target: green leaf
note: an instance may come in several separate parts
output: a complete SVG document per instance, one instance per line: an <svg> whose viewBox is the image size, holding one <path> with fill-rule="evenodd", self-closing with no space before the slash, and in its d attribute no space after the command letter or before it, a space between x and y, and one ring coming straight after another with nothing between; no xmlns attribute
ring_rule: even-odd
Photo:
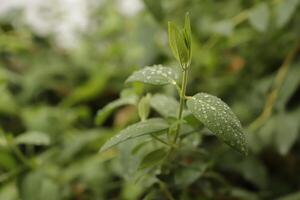
<svg viewBox="0 0 300 200"><path fill-rule="evenodd" d="M189 58L189 63L191 62L192 52L192 40L190 20L189 13L186 13L185 20L184 33L185 43L188 50Z"/></svg>
<svg viewBox="0 0 300 200"><path fill-rule="evenodd" d="M157 149L147 154L142 160L139 167L141 169L143 169L151 167L159 163L160 162L166 157L168 152L167 152L166 148L159 148L161 149Z"/></svg>
<svg viewBox="0 0 300 200"><path fill-rule="evenodd" d="M186 41L185 31L183 28L180 32L180 36L179 34L177 38L176 37L176 42L178 53L179 58L181 65L186 65L190 63L190 52L187 45L188 41Z"/></svg>
<svg viewBox="0 0 300 200"><path fill-rule="evenodd" d="M175 58L180 62L179 53L178 54L177 43L177 38L179 37L180 33L180 31L176 25L171 22L168 22L168 27L169 43L170 47Z"/></svg>
<svg viewBox="0 0 300 200"><path fill-rule="evenodd" d="M264 147L272 144L274 136L274 129L276 126L277 121L276 120L276 116L272 116L274 117L269 118L267 122L260 128L260 130L253 132L248 132L250 133L246 135L249 148L251 148L252 151L256 153L259 153L263 148Z"/></svg>
<svg viewBox="0 0 300 200"><path fill-rule="evenodd" d="M173 68L169 67L164 67L161 65L156 65L152 66L148 66L140 70L133 73L126 81L127 83L134 82L140 82L154 85L158 85L175 84L179 77L179 75L178 71Z"/></svg>
<svg viewBox="0 0 300 200"><path fill-rule="evenodd" d="M163 22L164 18L164 13L162 5L162 2L161 1L153 0L143 0L145 5L147 6L147 8L153 16L158 22Z"/></svg>
<svg viewBox="0 0 300 200"><path fill-rule="evenodd" d="M5 84L1 85L0 86L0 97L1 95L0 102L0 114L10 115L15 114L18 110L18 106L16 100L14 96L8 89Z"/></svg>
<svg viewBox="0 0 300 200"><path fill-rule="evenodd" d="M85 130L79 129L81 130L74 130L70 132L68 132L64 135L68 135L64 141L63 147L64 146L63 150L59 155L59 160L65 163L69 162L73 159L75 159L79 152L81 152L86 149L90 147L88 146L96 143L95 148L97 148L99 143L100 144L101 144L105 142L109 137L109 135L112 135L112 131L96 129L89 130ZM102 156L105 157L105 155Z"/></svg>
<svg viewBox="0 0 300 200"><path fill-rule="evenodd" d="M206 170L208 166L207 162L202 164L198 166L200 167L182 167L177 169L174 178L175 184L181 187L186 187L193 183L194 182L200 177L202 176L202 175Z"/></svg>
<svg viewBox="0 0 300 200"><path fill-rule="evenodd" d="M12 181L8 183L2 185L0 189L0 199L7 200L16 200L20 198L19 195L17 188L15 185L15 182Z"/></svg>
<svg viewBox="0 0 300 200"><path fill-rule="evenodd" d="M0 152L0 168L4 171L8 171L12 169L15 169L19 164L15 157L11 154L12 153L3 149L5 148L1 148L1 145L0 147L1 151ZM3 179L2 180L3 182Z"/></svg>
<svg viewBox="0 0 300 200"><path fill-rule="evenodd" d="M247 190L239 188L232 188L230 194L231 192L231 196L235 198L233 199L249 200L259 200L261 199L257 193L251 192Z"/></svg>
<svg viewBox="0 0 300 200"><path fill-rule="evenodd" d="M140 172L138 170L141 162L144 156L149 152L153 150L153 144L149 142L150 140L151 142L151 137L150 138L146 135L140 137L120 143L117 147L119 153L118 153L121 171L121 176L125 178L127 180L135 181L140 176ZM137 146L142 146L137 150L136 151ZM146 143L144 141L149 141Z"/></svg>
<svg viewBox="0 0 300 200"><path fill-rule="evenodd" d="M113 74L113 70L109 68L104 68L101 70L99 70L91 74L89 80L74 89L69 96L64 99L62 103L63 105L70 106L76 104L80 102L87 101L93 99L102 93L106 88L110 78L111 78Z"/></svg>
<svg viewBox="0 0 300 200"><path fill-rule="evenodd" d="M28 132L23 134L22 134L15 138L16 143L21 144L39 145L49 145L50 143L50 137L46 133L38 132Z"/></svg>
<svg viewBox="0 0 300 200"><path fill-rule="evenodd" d="M175 117L177 116L177 112L179 105L178 101L174 98L163 94L156 94L151 98L150 103L151 107L152 107L160 114L165 117Z"/></svg>
<svg viewBox="0 0 300 200"><path fill-rule="evenodd" d="M242 127L239 121L235 115L227 105L223 101L216 97L209 94L203 93L198 93L190 99L188 99L187 104L188 109L192 112L192 114L217 136L227 144L238 151L242 153L247 154L247 150L246 145L245 136L243 132Z"/></svg>
<svg viewBox="0 0 300 200"><path fill-rule="evenodd" d="M280 113L269 118L269 120L262 126L260 130L249 134L247 134L247 139L249 146L253 151L257 153L261 151L264 147L272 145L282 155L286 155L289 151L296 141L298 135L299 129L299 118L300 108L290 113Z"/></svg>
<svg viewBox="0 0 300 200"><path fill-rule="evenodd" d="M279 93L277 101L276 100L276 105L279 109L283 110L289 100L297 90L297 89L300 85L300 75L299 77L300 71L300 66L299 64L297 65L291 66L285 79L279 91Z"/></svg>
<svg viewBox="0 0 300 200"><path fill-rule="evenodd" d="M161 118L153 118L131 125L114 136L110 139L101 147L100 152L102 152L120 143L130 139L149 134L156 133L162 131L167 130L169 126L167 122Z"/></svg>
<svg viewBox="0 0 300 200"><path fill-rule="evenodd" d="M0 128L0 147L4 147L8 145L7 142L7 141L4 134Z"/></svg>
<svg viewBox="0 0 300 200"><path fill-rule="evenodd" d="M185 65L189 63L190 63L190 58L191 54L190 50L191 44L191 37L190 32L189 34L190 28L187 24L189 23L189 18L187 15L186 20L186 25L187 27L181 30L175 25L171 22L168 23L169 41L170 46L173 54L176 59L182 64L180 65ZM187 28L188 30L185 29Z"/></svg>
<svg viewBox="0 0 300 200"><path fill-rule="evenodd" d="M285 1L280 1L280 3L276 6L275 10L276 14L276 24L278 28L280 28L287 24L289 20L290 20L292 16L295 12L297 8L297 7L300 2L299 0L283 0Z"/></svg>
<svg viewBox="0 0 300 200"><path fill-rule="evenodd" d="M263 2L264 3L260 3L250 10L249 17L250 24L254 27L257 31L264 32L267 30L269 22L270 15L269 12L269 8L267 4Z"/></svg>
<svg viewBox="0 0 300 200"><path fill-rule="evenodd" d="M131 154L133 155L137 154L140 150L142 150L143 147L147 145L147 143L151 141L152 140L148 140L148 141L141 142L141 143L137 145L132 149Z"/></svg>
<svg viewBox="0 0 300 200"><path fill-rule="evenodd" d="M300 191L297 191L297 192L289 194L285 196L281 197L275 200L299 200L300 198Z"/></svg>
<svg viewBox="0 0 300 200"><path fill-rule="evenodd" d="M127 96L116 100L111 102L104 107L98 111L95 119L95 123L98 125L102 125L110 114L116 109L119 107L126 105L135 105L137 102L138 97L135 95L131 95L133 96Z"/></svg>
<svg viewBox="0 0 300 200"><path fill-rule="evenodd" d="M142 121L146 120L148 118L150 111L150 104L149 106L150 98L151 98L150 94L147 94L147 95L143 97L140 101L138 105L138 113Z"/></svg>
<svg viewBox="0 0 300 200"><path fill-rule="evenodd" d="M40 199L47 200L56 200L61 199L60 190L59 185L45 175L45 173L40 171L33 171L28 174L23 178L21 179L20 184L20 191L21 199L24 200L42 200Z"/></svg>
<svg viewBox="0 0 300 200"><path fill-rule="evenodd" d="M176 118L177 116L179 106L179 102L173 97L164 95L165 94L156 94L151 98L150 103L151 107L161 115L164 117L172 117ZM183 116L185 116L190 113L186 110L183 111Z"/></svg>
<svg viewBox="0 0 300 200"><path fill-rule="evenodd" d="M14 84L19 83L20 79L22 76L12 71L7 68L6 68L1 65L0 70L0 84L7 83L7 82L16 83Z"/></svg>
<svg viewBox="0 0 300 200"><path fill-rule="evenodd" d="M254 157L253 157L250 156L245 159L242 160L238 163L232 163L232 161L229 161L230 165L231 165L233 170L234 170L240 174L244 177L244 179L257 186L259 187L257 188L264 188L267 186L268 180L268 175L266 167L260 160ZM231 166L227 166L225 167L229 167Z"/></svg>
<svg viewBox="0 0 300 200"><path fill-rule="evenodd" d="M279 153L282 155L286 155L295 142L296 142L299 130L299 117L298 119L294 112L294 114L279 114L276 119L277 119L277 123L275 125L275 144Z"/></svg>
<svg viewBox="0 0 300 200"><path fill-rule="evenodd" d="M133 200L137 200L142 194L144 190L143 189L144 185L137 184L133 181L125 181L124 185L122 187L121 199L125 199L129 200L129 199Z"/></svg>
<svg viewBox="0 0 300 200"><path fill-rule="evenodd" d="M40 196L40 191L42 187L42 183L44 178L44 174L42 172L38 171L34 171L30 173L25 175L23 179L21 179L20 184L19 192L20 192L21 199L28 200L38 200Z"/></svg>
<svg viewBox="0 0 300 200"><path fill-rule="evenodd" d="M222 20L224 21L220 21L215 24L214 23L213 30L214 32L220 34L220 35L229 36L231 35L234 29L234 25L232 21L228 20Z"/></svg>

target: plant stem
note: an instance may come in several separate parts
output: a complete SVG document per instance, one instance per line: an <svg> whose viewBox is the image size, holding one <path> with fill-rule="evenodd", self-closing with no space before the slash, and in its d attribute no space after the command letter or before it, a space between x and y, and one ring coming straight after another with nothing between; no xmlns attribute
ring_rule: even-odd
<svg viewBox="0 0 300 200"><path fill-rule="evenodd" d="M182 82L180 98L180 103L179 110L177 118L178 122L179 121L182 119L183 107L184 109L185 96L187 84L188 74L188 69L184 69L183 71ZM176 144L177 140L178 139L181 126L181 124L180 122L177 124L176 131L174 139L174 143Z"/></svg>
<svg viewBox="0 0 300 200"><path fill-rule="evenodd" d="M150 135L156 140L168 146L170 146L174 148L177 148L177 146L172 144L170 144L157 136L153 134Z"/></svg>
<svg viewBox="0 0 300 200"><path fill-rule="evenodd" d="M289 69L289 67L294 59L297 55L297 53L300 49L300 38L296 43L296 44L290 51L284 60L282 65L280 66L275 78L271 91L268 95L262 112L249 126L249 130L253 132L260 128L269 118L273 112L273 108L276 102L278 95L280 89L282 85L283 84Z"/></svg>
<svg viewBox="0 0 300 200"><path fill-rule="evenodd" d="M171 193L168 189L165 183L159 180L159 184L160 188L164 194L167 199L170 200L175 200Z"/></svg>
<svg viewBox="0 0 300 200"><path fill-rule="evenodd" d="M20 150L18 146L16 146L16 145L11 137L9 137L5 136L7 142L10 148L21 162L22 162L28 167L32 169L36 168L35 167L35 163L31 160L28 160L24 154Z"/></svg>

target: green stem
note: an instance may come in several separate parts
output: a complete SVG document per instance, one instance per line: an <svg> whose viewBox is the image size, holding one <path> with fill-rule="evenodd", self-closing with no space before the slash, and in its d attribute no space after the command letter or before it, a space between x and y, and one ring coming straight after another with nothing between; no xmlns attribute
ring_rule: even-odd
<svg viewBox="0 0 300 200"><path fill-rule="evenodd" d="M153 134L150 135L156 140L168 146L170 146L174 148L177 148L177 146L172 144L170 144L157 136Z"/></svg>
<svg viewBox="0 0 300 200"><path fill-rule="evenodd" d="M34 169L35 165L36 164L32 161L27 159L25 155L21 152L19 148L15 143L11 137L5 136L7 143L8 144L10 148L21 162L22 162L28 167L32 169Z"/></svg>
<svg viewBox="0 0 300 200"><path fill-rule="evenodd" d="M297 55L297 53L300 49L300 38L295 44L295 45L290 51L284 60L282 65L280 66L278 71L275 77L275 79L270 92L267 97L262 113L249 125L249 130L253 132L260 128L262 125L266 123L266 122L272 114L274 108L273 108L277 100L279 91L284 82L289 69L289 67Z"/></svg>
<svg viewBox="0 0 300 200"><path fill-rule="evenodd" d="M165 183L159 180L159 184L160 188L164 194L167 199L170 200L175 200L175 199L172 195L170 191L168 189Z"/></svg>
<svg viewBox="0 0 300 200"><path fill-rule="evenodd" d="M184 71L183 69L182 84L180 98L180 103L179 110L177 118L178 122L179 121L182 119L183 107L184 109L185 96L187 84L188 75L188 71L186 68ZM181 126L181 124L180 122L177 124L176 131L174 139L174 143L176 144L177 140L178 139Z"/></svg>

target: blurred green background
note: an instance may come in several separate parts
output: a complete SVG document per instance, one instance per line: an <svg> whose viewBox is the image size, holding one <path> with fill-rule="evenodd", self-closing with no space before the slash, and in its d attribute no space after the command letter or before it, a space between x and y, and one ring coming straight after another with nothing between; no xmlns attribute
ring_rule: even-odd
<svg viewBox="0 0 300 200"><path fill-rule="evenodd" d="M199 91L209 92L222 98L235 112L244 126L250 151L249 156L243 157L223 144L213 136L200 132L186 141L200 151L206 151L205 155L195 152L188 152L184 159L197 161L199 167L195 170L176 168L171 175L157 176L166 183L176 199L251 200L261 199L300 200L300 67L300 0L269 0L265 1L227 0L71 0L0 0L0 200L110 200L165 199L156 178L150 177L142 181L133 180L136 173L132 156L112 150L99 155L98 150L105 141L123 127L138 119L135 106L124 106L109 115L102 126L96 126L94 122L97 111L109 102L118 98L127 77L135 70L148 65L161 64L168 66L177 65L173 58L168 44L167 21L173 21L182 25L186 11L190 12L193 34L193 56L191 73L187 93L192 94ZM170 87L151 88L135 85L135 91L140 95L150 90L176 95Z"/></svg>

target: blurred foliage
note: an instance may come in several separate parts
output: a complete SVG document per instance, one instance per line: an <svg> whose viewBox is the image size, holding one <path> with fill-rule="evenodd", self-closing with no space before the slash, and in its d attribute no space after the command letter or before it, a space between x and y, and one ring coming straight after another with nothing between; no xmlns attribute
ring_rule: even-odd
<svg viewBox="0 0 300 200"><path fill-rule="evenodd" d="M94 21L91 29L84 34L78 47L73 49L60 49L51 36L41 37L25 26L18 26L18 16L0 19L0 198L5 200L116 199L165 199L166 191L170 191L176 199L240 199L244 200L271 199L289 200L300 199L300 136L300 62L298 49L300 37L300 0L244 1L240 0L210 1L184 0L144 0L144 10L132 16L125 16L117 10L116 1L105 1L92 15ZM184 140L185 147L178 154L177 162L173 163L169 172L154 170L142 176L134 171L142 160L143 153L148 152L151 145L141 137L140 141L128 141L127 145L99 154L97 153L102 144L118 130L133 121L137 121L136 100L129 100L132 105L125 105L121 102L115 103L102 117L100 126L96 126L94 122L98 110L111 101L118 99L125 79L134 70L147 65L162 63L166 65L174 65L167 41L167 21L181 21L189 10L193 29L193 56L188 94L203 91L219 96L230 105L247 129L248 144L251 151L249 157L243 157L229 149L204 129L200 129L197 134L188 135ZM122 96L141 95L158 88L141 86L137 84L130 90L123 92ZM166 86L163 91L175 95L175 91ZM114 112L114 106L120 106L121 110ZM261 115L266 107L269 113ZM150 115L155 116L157 112L151 111ZM140 149L133 149L136 145L140 145ZM131 156L136 151L139 156Z"/></svg>

